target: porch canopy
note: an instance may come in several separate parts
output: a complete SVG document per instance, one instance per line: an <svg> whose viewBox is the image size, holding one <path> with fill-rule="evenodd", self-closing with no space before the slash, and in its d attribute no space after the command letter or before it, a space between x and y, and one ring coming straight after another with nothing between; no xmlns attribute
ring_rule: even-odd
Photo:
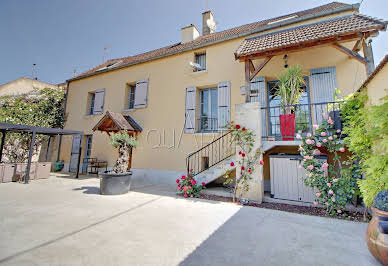
<svg viewBox="0 0 388 266"><path fill-rule="evenodd" d="M142 131L142 129L138 123L131 117L129 115L125 115L118 113L111 112L107 111L103 118L93 127L93 131L97 131L96 130L104 132L106 132L109 136L110 132L116 132L125 130L129 133L131 134L135 134Z"/></svg>
<svg viewBox="0 0 388 266"><path fill-rule="evenodd" d="M48 128L32 126L25 125L4 123L0 123L0 131L2 135L0 150L0 162L2 161L3 151L5 141L5 137L8 132L16 132L20 133L31 134L31 139L28 159L26 171L25 183L28 183L33 152L33 148L35 141L36 134L46 135L51 136L49 137L59 135L59 136L66 135L80 135L82 138L83 132L81 131L68 130L57 128ZM78 159L77 167L76 178L78 178L79 166L80 162ZM58 147L58 155L60 151ZM60 142L57 143L60 145Z"/></svg>
<svg viewBox="0 0 388 266"><path fill-rule="evenodd" d="M387 22L359 14L354 14L305 25L299 26L246 39L242 42L235 53L235 59L245 63L246 100L250 101L250 82L264 67L274 56L292 53L315 47L324 46L331 46L344 53L350 58L352 58L366 65L368 74L374 70L373 57L371 47L366 42L367 38L377 36L380 30L386 30ZM340 43L356 41L352 50L340 44ZM264 59L259 65L255 67L251 60ZM362 46L364 57L358 53Z"/></svg>

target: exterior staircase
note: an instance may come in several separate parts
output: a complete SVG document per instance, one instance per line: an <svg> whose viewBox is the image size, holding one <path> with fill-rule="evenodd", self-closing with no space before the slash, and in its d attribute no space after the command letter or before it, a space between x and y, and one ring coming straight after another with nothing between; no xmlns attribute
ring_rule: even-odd
<svg viewBox="0 0 388 266"><path fill-rule="evenodd" d="M225 133L210 143L202 147L196 151L188 155L186 159L187 168L187 172L192 174L199 183L205 182L207 184L224 175L227 171L235 169L235 166L230 166L230 162L235 161L235 144L229 131Z"/></svg>
<svg viewBox="0 0 388 266"><path fill-rule="evenodd" d="M237 168L234 164L233 168L230 164L231 162L235 162L235 156L232 156L212 167L195 176L196 181L200 183L204 182L207 184L223 176L227 171L231 171Z"/></svg>

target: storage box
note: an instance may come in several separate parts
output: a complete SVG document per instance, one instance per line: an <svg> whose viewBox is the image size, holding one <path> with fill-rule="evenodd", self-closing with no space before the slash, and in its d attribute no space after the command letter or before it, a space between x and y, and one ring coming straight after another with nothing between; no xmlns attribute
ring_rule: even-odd
<svg viewBox="0 0 388 266"><path fill-rule="evenodd" d="M49 178L51 170L51 162L39 162L35 165L37 165L35 178L38 179L44 179Z"/></svg>

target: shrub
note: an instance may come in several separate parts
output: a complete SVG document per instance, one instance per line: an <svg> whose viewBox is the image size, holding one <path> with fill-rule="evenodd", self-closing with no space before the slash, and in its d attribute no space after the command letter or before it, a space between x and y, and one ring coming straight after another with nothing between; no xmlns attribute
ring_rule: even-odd
<svg viewBox="0 0 388 266"><path fill-rule="evenodd" d="M128 168L129 159L130 153L130 149L137 146L137 141L134 137L130 136L129 136L127 131L123 131L125 132L119 132L111 136L111 140L110 142L112 146L116 148L118 147L119 149L119 155L117 159L113 168L113 172L116 173L123 173L127 172Z"/></svg>
<svg viewBox="0 0 388 266"><path fill-rule="evenodd" d="M198 183L194 178L192 174L192 169L189 174L187 176L183 175L181 178L176 180L177 186L178 194L183 194L185 198L190 197L194 197L198 198L200 196L200 192L204 187L205 189L205 183L199 184Z"/></svg>
<svg viewBox="0 0 388 266"><path fill-rule="evenodd" d="M387 211L388 213L388 190L383 190L378 193L374 199L373 204L374 207L378 209L383 211Z"/></svg>
<svg viewBox="0 0 388 266"><path fill-rule="evenodd" d="M307 176L304 180L305 184L317 190L316 197L314 205L322 204L326 206L326 210L330 215L341 214L345 209L345 205L352 202L353 197L357 190L356 181L352 175L347 172L344 166L345 162L341 160L339 154L344 152L345 148L341 142L341 131L334 128L334 121L329 117L324 120L321 126L315 125L313 133L307 133L304 137L297 133L297 138L301 139L302 143L299 148L300 154L304 157L300 166L305 168L307 172ZM320 154L320 148L326 148L328 152L334 155L333 164L329 164L318 158Z"/></svg>

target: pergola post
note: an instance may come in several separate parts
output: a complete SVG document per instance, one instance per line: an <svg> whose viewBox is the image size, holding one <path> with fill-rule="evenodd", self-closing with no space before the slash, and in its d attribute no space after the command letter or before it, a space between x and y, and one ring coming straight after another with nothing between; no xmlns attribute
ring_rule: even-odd
<svg viewBox="0 0 388 266"><path fill-rule="evenodd" d="M82 146L82 141L83 135L80 135L79 151L78 156L77 164L76 177L78 180L79 176L80 162L81 158Z"/></svg>
<svg viewBox="0 0 388 266"><path fill-rule="evenodd" d="M372 74L372 73L375 69L374 59L373 56L373 52L372 47L371 40L367 43L365 39L362 42L363 51L365 60L366 60L366 68L367 74L368 76Z"/></svg>
<svg viewBox="0 0 388 266"><path fill-rule="evenodd" d="M0 148L0 162L2 162L3 150L5 142L6 132L7 131L2 131L1 145Z"/></svg>
<svg viewBox="0 0 388 266"><path fill-rule="evenodd" d="M47 142L46 156L45 160L48 161L49 157L49 153L50 149L51 141L52 136L49 136L48 143Z"/></svg>
<svg viewBox="0 0 388 266"><path fill-rule="evenodd" d="M28 160L26 169L25 184L28 184L29 180L29 176L30 172L32 158L34 145L36 133L35 131L32 131L32 135L30 145Z"/></svg>

